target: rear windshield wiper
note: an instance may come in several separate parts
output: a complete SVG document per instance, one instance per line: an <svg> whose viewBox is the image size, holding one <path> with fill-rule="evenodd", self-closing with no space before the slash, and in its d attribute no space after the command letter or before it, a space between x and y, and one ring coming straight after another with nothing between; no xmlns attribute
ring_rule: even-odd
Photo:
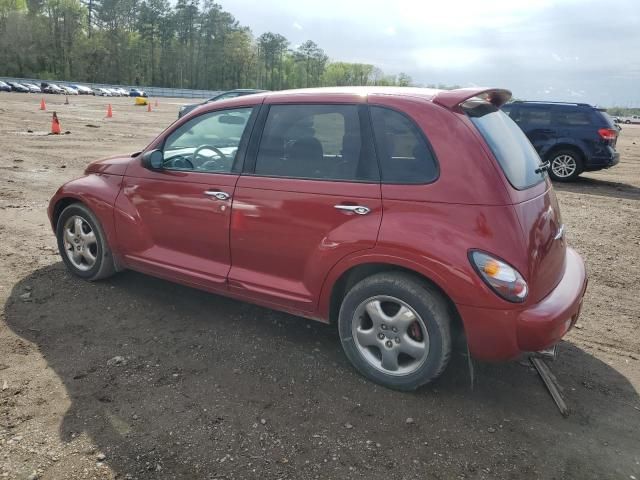
<svg viewBox="0 0 640 480"><path fill-rule="evenodd" d="M537 168L536 168L534 172L537 173L541 173L545 171L548 171L550 167L550 162L548 161L543 163Z"/></svg>

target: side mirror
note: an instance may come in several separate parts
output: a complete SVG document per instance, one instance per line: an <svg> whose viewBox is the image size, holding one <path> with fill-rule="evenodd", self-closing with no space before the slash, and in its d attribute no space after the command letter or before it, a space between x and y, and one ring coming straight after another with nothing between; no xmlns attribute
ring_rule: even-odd
<svg viewBox="0 0 640 480"><path fill-rule="evenodd" d="M142 166L148 169L153 170L158 170L162 169L164 158L163 151L155 149L145 152L142 156Z"/></svg>

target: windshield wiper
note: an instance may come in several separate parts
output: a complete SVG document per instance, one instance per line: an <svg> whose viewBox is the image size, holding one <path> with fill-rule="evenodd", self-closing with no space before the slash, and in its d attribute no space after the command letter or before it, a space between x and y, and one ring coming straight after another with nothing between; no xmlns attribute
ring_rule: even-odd
<svg viewBox="0 0 640 480"><path fill-rule="evenodd" d="M548 171L550 167L550 162L548 161L543 163L537 168L536 168L534 172L537 173L541 173L545 171Z"/></svg>

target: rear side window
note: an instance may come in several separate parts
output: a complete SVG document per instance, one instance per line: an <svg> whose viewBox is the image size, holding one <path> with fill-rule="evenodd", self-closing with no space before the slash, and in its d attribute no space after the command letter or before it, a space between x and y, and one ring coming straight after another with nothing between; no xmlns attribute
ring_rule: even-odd
<svg viewBox="0 0 640 480"><path fill-rule="evenodd" d="M384 183L407 184L423 184L433 182L438 176L438 166L433 154L423 135L413 121L401 113L387 108L373 106L370 108L377 153L380 163L382 180Z"/></svg>
<svg viewBox="0 0 640 480"><path fill-rule="evenodd" d="M362 181L375 181L379 179L378 168L371 150L363 139L358 105L337 105L274 105L270 107L264 128L256 160L255 174L271 176L327 180Z"/></svg>
<svg viewBox="0 0 640 480"><path fill-rule="evenodd" d="M524 124L528 126L547 126L551 124L551 112L549 108L541 107L521 107L520 112L518 118L518 122Z"/></svg>
<svg viewBox="0 0 640 480"><path fill-rule="evenodd" d="M463 107L472 122L482 135L487 143L512 186L519 190L529 188L543 181L544 173L535 171L541 164L540 157L523 132L506 114L489 103L478 101L470 101L465 103Z"/></svg>

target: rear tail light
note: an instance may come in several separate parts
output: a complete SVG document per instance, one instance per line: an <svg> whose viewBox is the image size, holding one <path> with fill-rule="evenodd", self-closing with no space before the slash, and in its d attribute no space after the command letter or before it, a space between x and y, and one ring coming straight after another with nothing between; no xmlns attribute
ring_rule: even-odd
<svg viewBox="0 0 640 480"><path fill-rule="evenodd" d="M526 299L528 292L528 287L526 282L517 270L506 263L486 253L478 251L472 251L469 256L471 262L476 271L486 284L497 294L504 299L516 303L521 303Z"/></svg>
<svg viewBox="0 0 640 480"><path fill-rule="evenodd" d="M602 128L597 131L603 140L615 140L617 136L617 130L613 129L606 128Z"/></svg>

